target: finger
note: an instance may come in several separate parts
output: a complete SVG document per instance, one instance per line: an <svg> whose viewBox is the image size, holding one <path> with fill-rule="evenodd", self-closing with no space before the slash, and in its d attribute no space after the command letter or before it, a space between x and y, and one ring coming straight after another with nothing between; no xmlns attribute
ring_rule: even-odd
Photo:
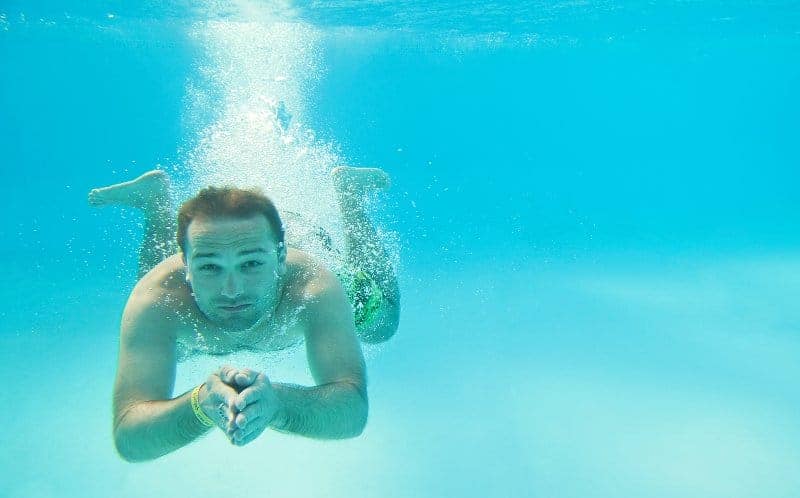
<svg viewBox="0 0 800 498"><path fill-rule="evenodd" d="M257 380L259 373L255 371L247 368L239 370L236 374L235 379L236 385L240 388L245 388L250 386Z"/></svg>
<svg viewBox="0 0 800 498"><path fill-rule="evenodd" d="M229 365L224 365L218 370L217 374L221 381L229 385L234 385L234 379L238 371L237 369Z"/></svg>
<svg viewBox="0 0 800 498"><path fill-rule="evenodd" d="M235 406L239 411L244 410L245 407L261 399L263 394L263 384L269 381L264 374L258 374L255 382L250 386L239 392L235 399Z"/></svg>
<svg viewBox="0 0 800 498"><path fill-rule="evenodd" d="M262 419L256 419L251 421L248 427L237 429L230 434L229 437L232 443L238 446L242 446L249 443L261 434L266 427Z"/></svg>
<svg viewBox="0 0 800 498"><path fill-rule="evenodd" d="M266 413L266 411L264 403L253 403L245 408L243 411L239 411L235 416L233 422L234 425L240 429L252 424L252 421L263 417Z"/></svg>
<svg viewBox="0 0 800 498"><path fill-rule="evenodd" d="M206 380L206 384L209 388L209 390L218 390L220 386L225 386L227 385L220 376L218 371L209 375Z"/></svg>
<svg viewBox="0 0 800 498"><path fill-rule="evenodd" d="M245 410L248 406L255 405L261 398L261 393L259 390L251 388L247 388L236 396L233 401L234 401L234 407L240 412Z"/></svg>
<svg viewBox="0 0 800 498"><path fill-rule="evenodd" d="M237 414L231 422L226 427L226 433L229 438L233 438L234 434L240 433L240 437L245 434L248 434L252 431L257 429L258 425L262 423L263 418L252 414L247 415Z"/></svg>
<svg viewBox="0 0 800 498"><path fill-rule="evenodd" d="M254 414L250 413L239 412L235 417L232 424L235 428L243 429L247 426L248 422L252 420Z"/></svg>
<svg viewBox="0 0 800 498"><path fill-rule="evenodd" d="M234 442L237 446L243 446L248 444L260 436L263 430L259 431L255 431L247 435L240 439L235 439Z"/></svg>
<svg viewBox="0 0 800 498"><path fill-rule="evenodd" d="M253 390L247 393L240 393L233 401L233 405L238 413L244 413L245 415L250 417L263 415L265 405L262 391Z"/></svg>

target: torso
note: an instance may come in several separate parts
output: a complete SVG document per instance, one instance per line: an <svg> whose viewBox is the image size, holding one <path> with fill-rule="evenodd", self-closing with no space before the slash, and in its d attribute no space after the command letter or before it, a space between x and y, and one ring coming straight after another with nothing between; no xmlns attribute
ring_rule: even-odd
<svg viewBox="0 0 800 498"><path fill-rule="evenodd" d="M174 334L180 359L201 354L212 355L224 355L243 350L256 351L275 351L288 348L301 342L304 336L304 300L308 298L305 291L308 282L325 269L307 254L299 250L289 249L286 262L287 269L281 294L273 314L247 331L232 333L222 329L212 323L200 312L191 294L191 289L186 280L185 267L179 255L175 255L163 261L144 277L141 283L158 290L160 300L167 305L162 308L173 316L170 322L175 324Z"/></svg>

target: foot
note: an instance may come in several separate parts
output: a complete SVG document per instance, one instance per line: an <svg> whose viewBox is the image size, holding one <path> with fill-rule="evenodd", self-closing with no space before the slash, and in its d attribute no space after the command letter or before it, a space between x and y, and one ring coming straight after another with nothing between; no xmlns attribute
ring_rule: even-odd
<svg viewBox="0 0 800 498"><path fill-rule="evenodd" d="M145 209L149 209L164 203L168 200L169 179L166 173L161 170L152 170L133 180L101 188L91 190L88 195L88 203L94 206L109 205L121 205Z"/></svg>
<svg viewBox="0 0 800 498"><path fill-rule="evenodd" d="M386 172L378 168L360 168L341 166L333 169L330 174L337 191L351 193L366 193L366 191L376 189L387 189L390 185L390 177Z"/></svg>

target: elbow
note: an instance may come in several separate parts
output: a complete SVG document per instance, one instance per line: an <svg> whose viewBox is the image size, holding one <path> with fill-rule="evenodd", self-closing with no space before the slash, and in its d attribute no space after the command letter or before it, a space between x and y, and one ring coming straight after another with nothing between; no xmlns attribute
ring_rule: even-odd
<svg viewBox="0 0 800 498"><path fill-rule="evenodd" d="M127 462L132 463L137 461L130 448L126 434L128 431L126 424L127 415L130 409L129 407L123 410L118 411L115 406L115 416L112 430L113 434L113 440L116 452L121 459Z"/></svg>
<svg viewBox="0 0 800 498"><path fill-rule="evenodd" d="M139 459L131 449L125 438L119 429L115 429L114 434L114 443L117 454L123 460L129 463L135 463L143 460Z"/></svg>
<svg viewBox="0 0 800 498"><path fill-rule="evenodd" d="M354 437L359 436L362 434L367 424L369 412L369 406L366 394L366 390L363 393L363 405L361 410L361 414L357 426L357 431Z"/></svg>
<svg viewBox="0 0 800 498"><path fill-rule="evenodd" d="M363 432L366 427L367 422L368 418L368 408L364 407L355 419L353 425L351 432L344 437L349 438L354 438L360 436Z"/></svg>
<svg viewBox="0 0 800 498"><path fill-rule="evenodd" d="M122 460L128 463L137 463L142 462L147 460L141 459L137 458L132 454L128 452L123 449L121 449L119 445L116 445L117 454Z"/></svg>
<svg viewBox="0 0 800 498"><path fill-rule="evenodd" d="M337 435L327 436L333 439L349 439L358 437L362 434L366 427L367 419L367 415L366 411L364 413L354 417L348 427L342 432Z"/></svg>
<svg viewBox="0 0 800 498"><path fill-rule="evenodd" d="M148 461L152 459L135 451L130 442L130 438L125 436L124 429L119 428L115 428L113 436L116 451L119 457L126 462L131 463L138 463Z"/></svg>
<svg viewBox="0 0 800 498"><path fill-rule="evenodd" d="M132 432L132 428L127 424L124 415L115 423L113 430L113 439L115 448L117 453L121 459L129 463L136 463L149 461L154 459L154 456L144 454L140 451L137 451L137 447L133 443L135 436Z"/></svg>
<svg viewBox="0 0 800 498"><path fill-rule="evenodd" d="M360 436L363 432L366 426L368 420L369 406L366 389L361 386L353 385L358 395L358 405L353 417L353 422L351 426L351 429L343 438L354 438Z"/></svg>
<svg viewBox="0 0 800 498"><path fill-rule="evenodd" d="M351 435L352 438L359 437L363 432L366 427L367 419L366 414L365 416L361 422L357 425L355 430L352 436Z"/></svg>
<svg viewBox="0 0 800 498"><path fill-rule="evenodd" d="M367 424L369 408L368 400L365 386L362 382L354 381L344 381L342 387L349 391L346 403L346 409L342 411L335 430L327 431L327 434L321 437L325 439L348 439L360 436L363 432Z"/></svg>

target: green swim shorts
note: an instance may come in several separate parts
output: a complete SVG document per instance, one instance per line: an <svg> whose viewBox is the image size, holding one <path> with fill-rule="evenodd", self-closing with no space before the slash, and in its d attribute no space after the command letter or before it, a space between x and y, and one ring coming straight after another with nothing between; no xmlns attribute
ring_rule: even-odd
<svg viewBox="0 0 800 498"><path fill-rule="evenodd" d="M352 305L354 313L355 323L358 328L371 325L377 317L379 309L381 308L384 298L383 292L374 279L362 270L337 272L337 275Z"/></svg>

